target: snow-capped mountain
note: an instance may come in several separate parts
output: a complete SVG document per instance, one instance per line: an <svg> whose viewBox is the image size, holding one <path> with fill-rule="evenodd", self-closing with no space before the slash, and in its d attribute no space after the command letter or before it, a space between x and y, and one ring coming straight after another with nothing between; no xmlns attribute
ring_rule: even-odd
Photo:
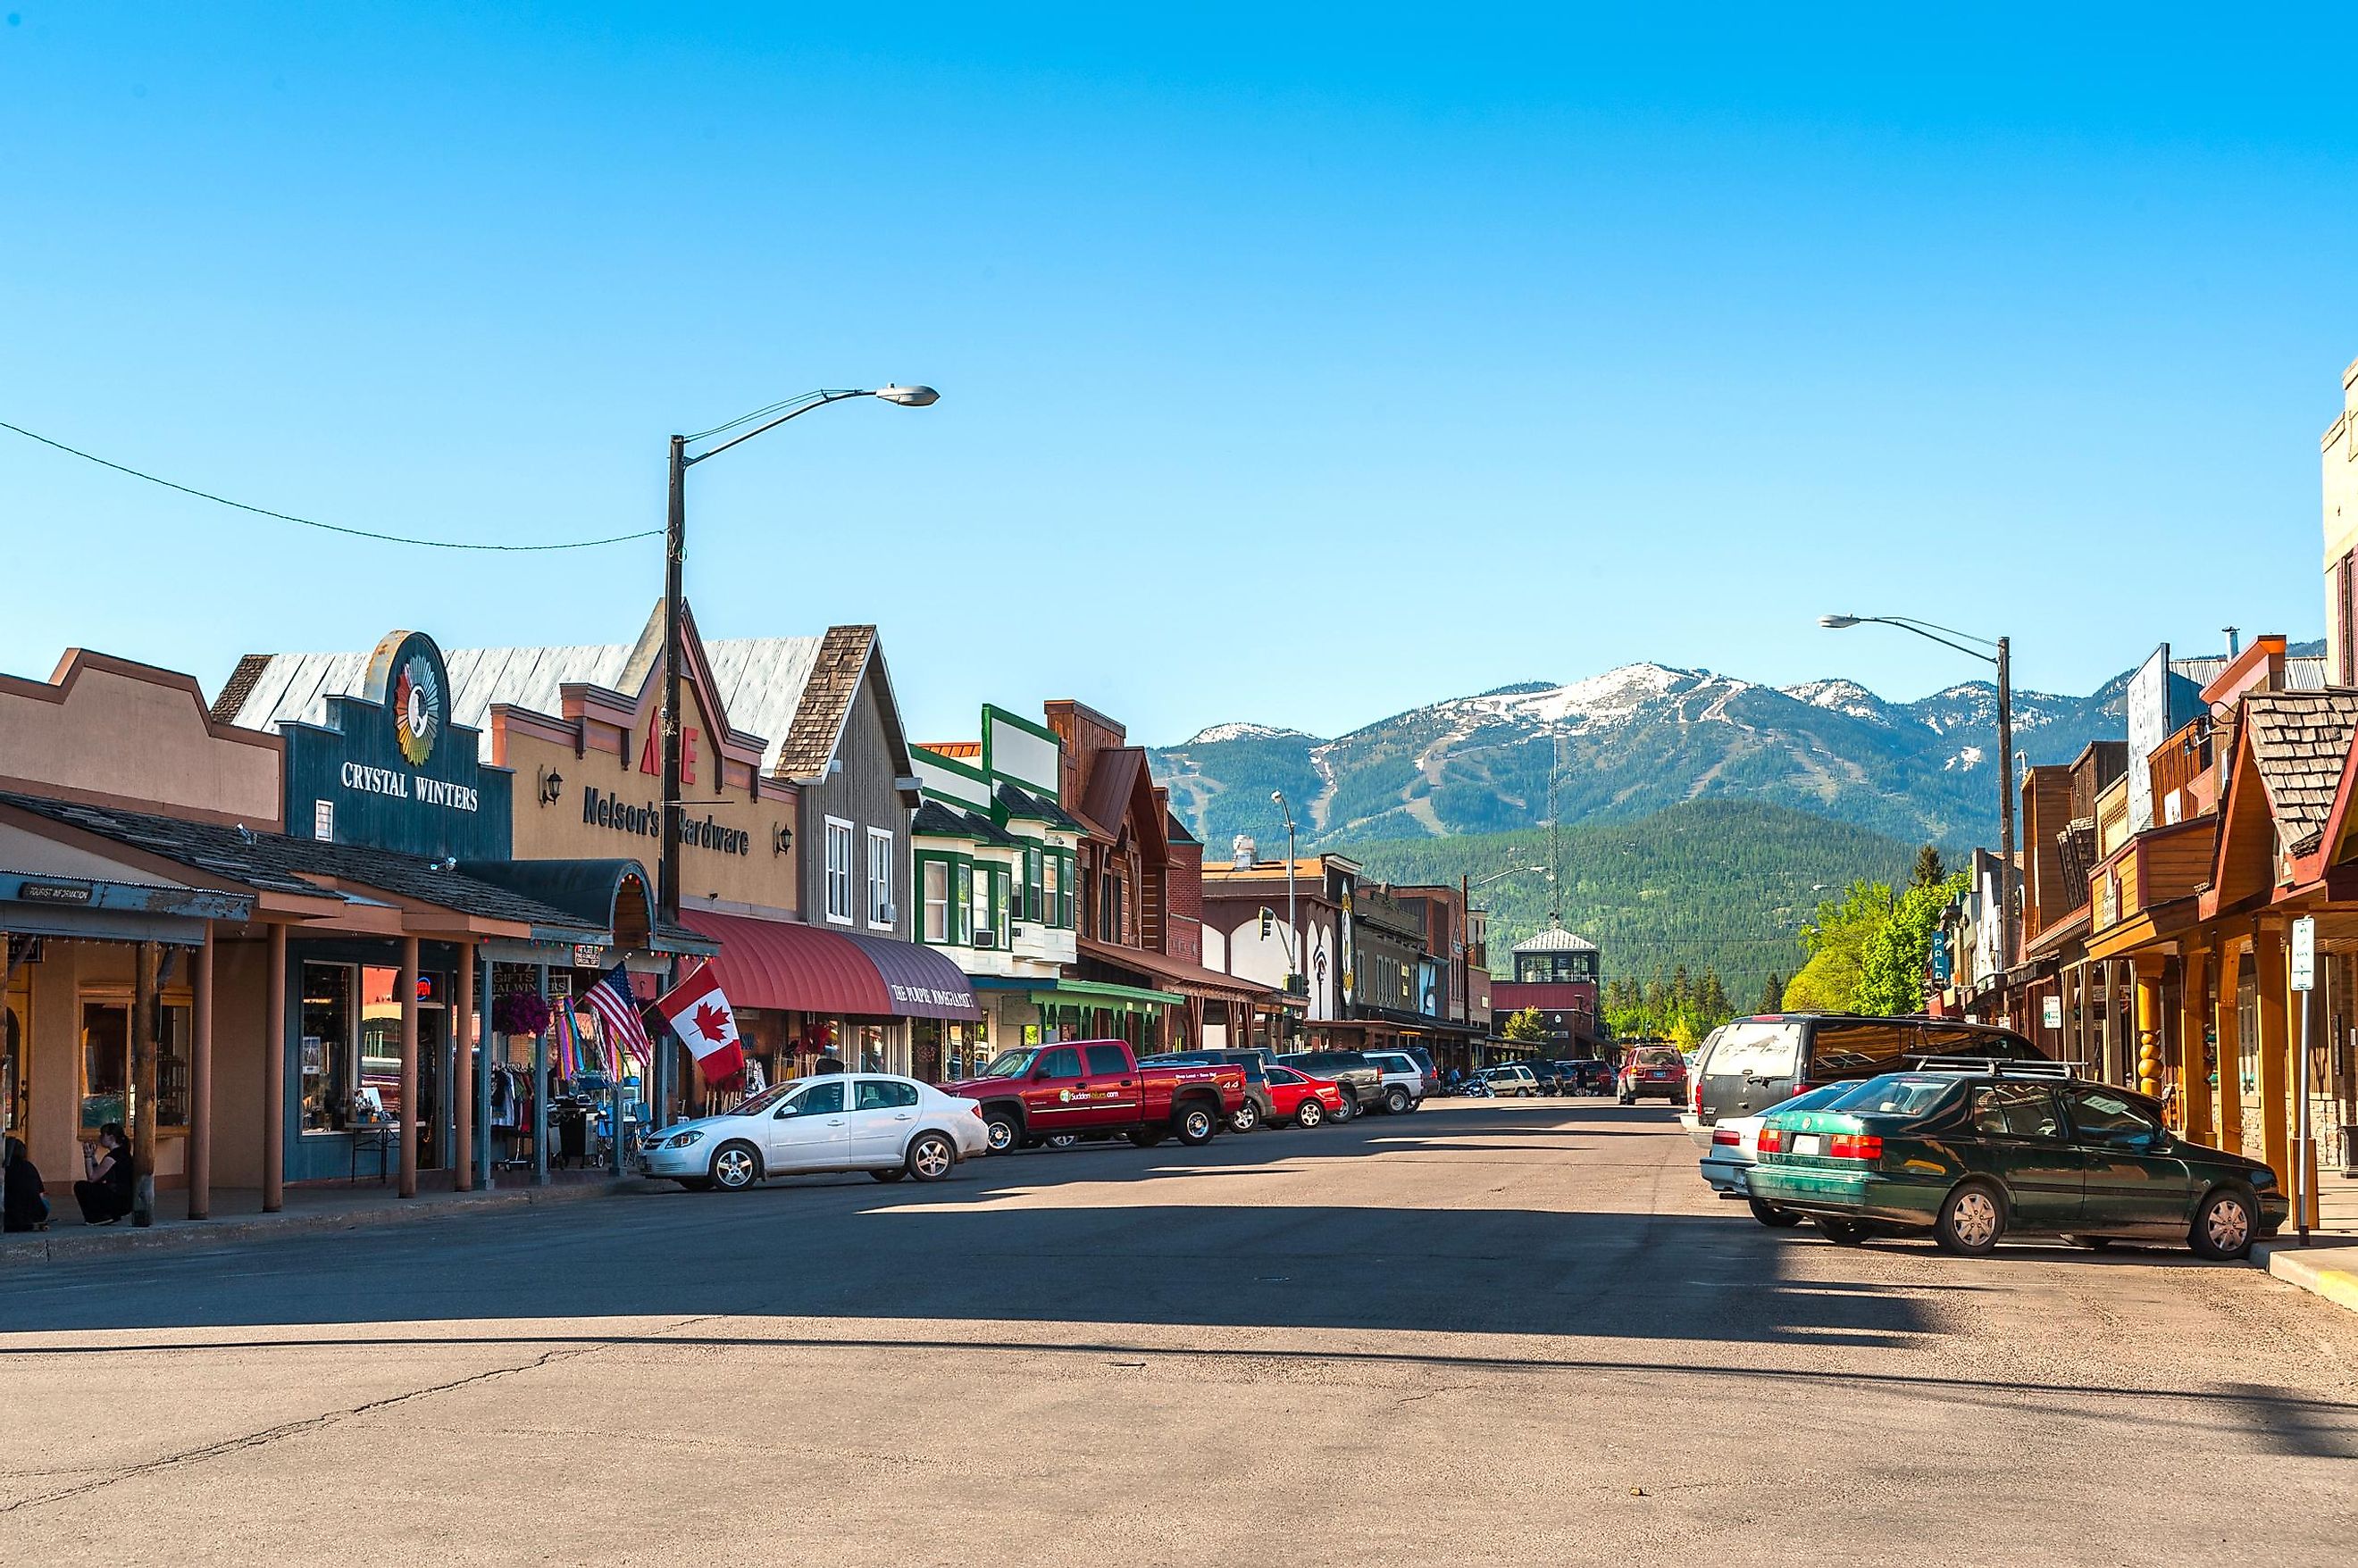
<svg viewBox="0 0 2358 1568"><path fill-rule="evenodd" d="M1806 809L1911 840L1959 847L1991 838L1996 821L1995 687L1964 683L1912 703L1892 703L1854 681L1824 678L1779 689L1707 671L1639 662L1565 685L1526 683L1419 708L1330 740L1255 723L1217 724L1152 755L1157 777L1171 786L1174 809L1217 858L1240 831L1267 843L1275 829L1269 792L1282 788L1295 805L1308 846L1408 836L1515 830L1547 819L1552 771L1563 822L1637 816L1703 795L1747 797ZM2017 691L2013 704L2017 751L2030 762L2069 761L2092 739L2123 733L2122 678L2085 698Z"/></svg>

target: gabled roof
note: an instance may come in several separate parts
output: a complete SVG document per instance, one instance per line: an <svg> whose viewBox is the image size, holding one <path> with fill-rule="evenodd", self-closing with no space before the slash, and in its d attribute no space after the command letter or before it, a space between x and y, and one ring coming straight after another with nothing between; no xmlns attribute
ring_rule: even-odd
<svg viewBox="0 0 2358 1568"><path fill-rule="evenodd" d="M2302 856L2316 847L2331 809L2358 726L2358 690L2337 689L2319 692L2281 692L2256 694L2246 699L2244 711L2253 759L2287 850Z"/></svg>
<svg viewBox="0 0 2358 1568"><path fill-rule="evenodd" d="M1008 847L1016 846L1019 841L985 816L937 799L928 798L921 802L912 820L911 835L920 837L964 838L979 843Z"/></svg>
<svg viewBox="0 0 2358 1568"><path fill-rule="evenodd" d="M818 639L719 640L706 644L707 654L731 708L756 732L772 737L763 770L774 776L805 781L821 779L836 756L863 684L872 675L897 776L912 776L914 768L874 625L833 626Z"/></svg>
<svg viewBox="0 0 2358 1568"><path fill-rule="evenodd" d="M1168 852L1163 827L1168 810L1157 801L1146 754L1142 747L1108 747L1094 753L1080 815L1091 829L1109 841L1119 839L1125 816L1135 825L1142 841L1141 847L1160 854Z"/></svg>
<svg viewBox="0 0 2358 1568"><path fill-rule="evenodd" d="M1597 952L1598 948L1595 943L1562 928L1560 925L1554 925L1515 946L1511 951L1516 955L1543 952Z"/></svg>
<svg viewBox="0 0 2358 1568"><path fill-rule="evenodd" d="M995 791L995 801L1010 820L1035 821L1055 829L1077 833L1085 830L1083 825L1053 800L1002 781Z"/></svg>

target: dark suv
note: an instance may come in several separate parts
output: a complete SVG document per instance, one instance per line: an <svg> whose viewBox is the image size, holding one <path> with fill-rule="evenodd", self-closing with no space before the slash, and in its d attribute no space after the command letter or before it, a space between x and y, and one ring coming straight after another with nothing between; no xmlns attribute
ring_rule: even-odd
<svg viewBox="0 0 2358 1568"><path fill-rule="evenodd" d="M1742 1118L1760 1112L1813 1087L1832 1082L1864 1079L1903 1069L1934 1057L1997 1062L2045 1061L2046 1054L2019 1035L1996 1027L1920 1017L1877 1017L1844 1014L1780 1014L1738 1019L1722 1027L1693 1076L1688 1100L1700 1126L1708 1129L1723 1118Z"/></svg>
<svg viewBox="0 0 2358 1568"><path fill-rule="evenodd" d="M1140 1065L1235 1065L1244 1069L1246 1103L1228 1118L1231 1131L1248 1133L1271 1124L1271 1100L1264 1071L1272 1054L1261 1049L1215 1049L1161 1054L1140 1058Z"/></svg>
<svg viewBox="0 0 2358 1568"><path fill-rule="evenodd" d="M1342 1087L1345 1108L1335 1116L1336 1121L1346 1121L1382 1105L1384 1093L1381 1070L1366 1054L1354 1051L1317 1051L1280 1054L1275 1060L1312 1077L1332 1080Z"/></svg>

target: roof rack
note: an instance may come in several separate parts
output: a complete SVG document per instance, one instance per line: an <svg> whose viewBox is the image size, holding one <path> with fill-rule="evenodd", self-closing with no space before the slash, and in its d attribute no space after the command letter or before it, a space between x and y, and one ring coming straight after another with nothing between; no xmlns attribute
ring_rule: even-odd
<svg viewBox="0 0 2358 1568"><path fill-rule="evenodd" d="M2028 1060L1954 1055L1931 1055L1913 1058L1911 1070L1923 1071L1983 1073L1993 1076L2069 1080L2078 1076L2073 1069L2079 1064L2049 1060Z"/></svg>

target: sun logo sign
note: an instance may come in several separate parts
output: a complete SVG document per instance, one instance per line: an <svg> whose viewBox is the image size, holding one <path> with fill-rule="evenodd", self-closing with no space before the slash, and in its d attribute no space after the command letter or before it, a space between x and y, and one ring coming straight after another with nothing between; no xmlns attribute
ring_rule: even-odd
<svg viewBox="0 0 2358 1568"><path fill-rule="evenodd" d="M395 734L401 752L412 766L423 766L431 755L441 722L442 697L437 674L430 660L423 654L413 654L400 668L391 695Z"/></svg>

